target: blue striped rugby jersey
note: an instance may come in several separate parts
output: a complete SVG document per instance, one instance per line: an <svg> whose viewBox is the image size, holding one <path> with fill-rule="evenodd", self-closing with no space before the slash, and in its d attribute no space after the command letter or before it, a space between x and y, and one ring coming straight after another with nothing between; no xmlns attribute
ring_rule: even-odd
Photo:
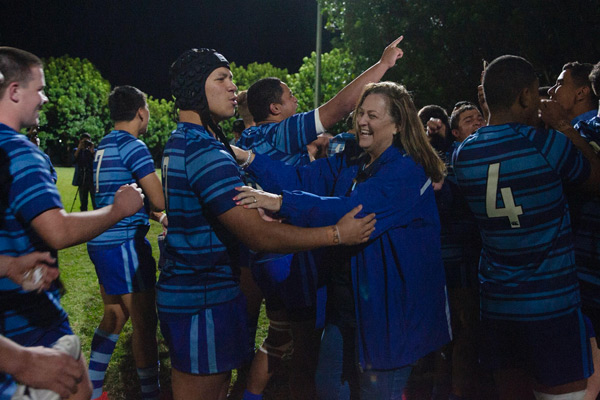
<svg viewBox="0 0 600 400"><path fill-rule="evenodd" d="M582 301L584 305L600 307L600 196L573 191L568 196L572 212L575 241L575 257L581 289ZM589 143L596 153L600 157L600 117L597 116L589 120L579 122L576 127L583 138Z"/></svg>
<svg viewBox="0 0 600 400"><path fill-rule="evenodd" d="M24 136L4 124L0 124L0 151L4 151L10 160L10 173L12 181L8 190L8 208L0 211L1 228L0 233L0 254L10 256L20 256L36 251L51 251L55 257L57 253L48 247L33 230L31 222L42 213L55 208L63 208L59 193L51 176L48 162L42 155L39 149ZM40 293L23 291L20 287L7 278L0 278L0 303L2 307L0 315L0 334L19 342L18 336L45 327L62 322L67 316L60 305L57 292L53 290L44 291Z"/></svg>
<svg viewBox="0 0 600 400"><path fill-rule="evenodd" d="M281 161L287 164L296 166L308 164L310 160L306 147L306 145L317 139L318 133L315 122L315 109L309 112L296 114L278 123L269 123L251 127L245 130L236 145L246 150L251 149L258 154L264 154L273 159Z"/></svg>
<svg viewBox="0 0 600 400"><path fill-rule="evenodd" d="M278 123L263 124L246 129L237 144L244 149L251 149L257 154L265 154L271 159L280 161L292 166L302 166L311 162L306 146L317 138L320 132L316 125L316 110L307 112L296 114ZM312 255L308 252L294 253L292 260L289 280L297 283L305 305L312 305L316 296L316 290L317 272ZM288 255L277 255L273 253L260 253L253 262L257 264L265 263L269 260L281 258ZM248 185L261 189L252 176L245 174L245 180Z"/></svg>
<svg viewBox="0 0 600 400"><path fill-rule="evenodd" d="M95 153L94 160L94 189L96 193L96 203L98 208L113 204L114 195L120 186L137 182L149 174L155 172L154 163L147 147L142 141L125 131L113 130L102 139ZM108 230L92 240L88 242L88 246L95 248L103 247L107 248L116 246L135 237L144 237L149 229L149 210L148 201L146 198L145 206L132 216L124 218Z"/></svg>
<svg viewBox="0 0 600 400"><path fill-rule="evenodd" d="M233 158L219 142L202 126L189 123L179 123L166 144L162 164L162 182L166 200L169 225L165 249L166 263L159 277L157 301L159 312L193 314L204 308L231 300L240 294L238 274L233 269L230 255L238 252L239 241L218 221L218 216L236 206L233 198L238 192L233 188L242 186L241 171Z"/></svg>
<svg viewBox="0 0 600 400"><path fill-rule="evenodd" d="M9 375L0 373L0 400L10 400L16 391L17 385L13 378Z"/></svg>
<svg viewBox="0 0 600 400"><path fill-rule="evenodd" d="M441 228L441 244L442 256L446 277L446 284L449 289L464 288L478 288L477 270L481 249L480 236L476 221L469 208L457 184L455 175L452 166L448 166L448 170L441 190L435 192L436 203L440 218Z"/></svg>
<svg viewBox="0 0 600 400"><path fill-rule="evenodd" d="M501 125L484 127L465 140L454 155L454 168L458 182L477 220L482 238L482 251L479 268L482 317L515 320L531 320L553 318L570 312L580 305L579 289L576 276L571 225L564 188L564 184L575 186L584 182L590 174L589 164L567 138L560 132L512 123Z"/></svg>

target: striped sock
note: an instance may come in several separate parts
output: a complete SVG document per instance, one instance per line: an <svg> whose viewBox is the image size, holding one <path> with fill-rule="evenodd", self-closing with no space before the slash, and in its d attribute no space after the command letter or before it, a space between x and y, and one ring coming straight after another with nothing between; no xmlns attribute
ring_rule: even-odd
<svg viewBox="0 0 600 400"><path fill-rule="evenodd" d="M159 374L159 362L154 366L143 368L137 368L137 373L140 381L142 396L142 400L158 400L160 391Z"/></svg>
<svg viewBox="0 0 600 400"><path fill-rule="evenodd" d="M106 370L119 337L119 335L105 332L97 328L92 341L89 368L89 374L93 387L92 399L96 399L102 395L103 382Z"/></svg>

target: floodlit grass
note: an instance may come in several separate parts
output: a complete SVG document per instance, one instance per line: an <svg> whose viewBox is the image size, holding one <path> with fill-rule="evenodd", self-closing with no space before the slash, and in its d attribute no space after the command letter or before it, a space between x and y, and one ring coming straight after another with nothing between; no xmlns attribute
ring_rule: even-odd
<svg viewBox="0 0 600 400"><path fill-rule="evenodd" d="M80 336L85 357L89 360L91 342L95 330L101 320L103 308L97 279L93 265L88 256L86 246L82 244L59 252L59 260L62 279L67 291L61 302L70 317L70 323L75 333ZM118 342L106 375L104 389L109 392L110 400L140 400L139 385L131 350L131 321L125 326ZM73 211L80 211L79 195L75 200L77 188L71 185L74 169L57 167L58 179L57 185L66 211L70 211L73 204ZM161 365L161 387L170 388L170 363L166 346L159 330L159 353ZM151 227L147 237L152 245L154 258L158 261L158 247L156 243L157 236L161 231L161 225L151 220ZM260 344L266 335L268 324L263 308L260 319L256 343ZM283 399L280 392L284 391L285 382L273 382L275 390L265 392L265 400L279 398ZM235 381L235 372L231 382Z"/></svg>
<svg viewBox="0 0 600 400"><path fill-rule="evenodd" d="M67 292L61 301L64 308L68 312L72 328L81 338L84 356L89 360L91 342L95 330L101 320L103 309L98 283L94 267L88 256L86 245L82 244L59 252L59 260L62 279L65 285ZM131 322L129 321L124 328L118 342L106 375L104 389L108 391L112 400L139 399L139 385L131 350ZM70 212L73 204L73 211L79 211L80 207L79 196L75 199L77 187L71 185L74 168L57 168L58 178L57 185L66 211ZM165 387L170 387L170 365L167 349L159 333L159 350L161 365L161 384ZM148 237L153 247L153 256L158 260L158 248L156 244L156 239L161 230L159 223L152 221Z"/></svg>

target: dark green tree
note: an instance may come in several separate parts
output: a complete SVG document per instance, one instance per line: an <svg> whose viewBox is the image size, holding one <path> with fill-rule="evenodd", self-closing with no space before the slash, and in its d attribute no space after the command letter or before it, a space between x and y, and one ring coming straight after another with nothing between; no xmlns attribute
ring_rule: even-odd
<svg viewBox="0 0 600 400"><path fill-rule="evenodd" d="M431 0L419 2L404 0L319 0L327 18L327 28L341 33L336 45L349 49L357 63L357 69L362 70L377 60L384 46L401 34L406 38L400 45L405 51L405 57L384 77L404 84L414 93L417 106L433 103L450 108L458 100L476 100L476 87L480 79L483 59L490 61L503 54L513 54L525 57L536 67L540 76L540 85L553 83L563 64L569 61L596 62L600 59L600 18L600 9L597 0L530 0L526 1L508 0L500 2L491 0Z"/></svg>
<svg viewBox="0 0 600 400"><path fill-rule="evenodd" d="M111 124L107 104L107 98L110 91L110 83L104 79L94 65L86 59L72 58L66 55L61 57L45 60L46 93L50 101L44 106L40 118L40 138L42 142L42 146L52 157L54 162L60 165L69 165L72 161L72 149L77 146L81 133L88 132L91 136L93 141L97 143L109 128Z"/></svg>
<svg viewBox="0 0 600 400"><path fill-rule="evenodd" d="M319 103L322 104L329 100L356 77L354 61L351 56L348 50L334 49L330 52L321 54L321 73L320 88L321 98ZM316 53L313 51L310 57L304 57L303 62L297 73L289 75L288 84L298 100L298 111L308 111L314 109L314 89L315 75Z"/></svg>
<svg viewBox="0 0 600 400"><path fill-rule="evenodd" d="M233 79L238 88L238 91L246 90L255 82L260 79L268 77L276 77L287 83L288 74L287 69L283 69L276 67L269 63L258 63L254 62L245 66L239 66L232 62L230 68L233 75ZM237 115L225 121L221 122L220 126L225 134L229 139L233 138L232 129L233 122L238 116Z"/></svg>
<svg viewBox="0 0 600 400"><path fill-rule="evenodd" d="M149 106L150 116L147 133L139 137L147 144L156 165L160 165L164 146L169 137L171 132L176 128L176 123L174 117L174 102L163 99L155 99L150 96L147 101Z"/></svg>
<svg viewBox="0 0 600 400"><path fill-rule="evenodd" d="M239 91L246 90L255 82L260 79L268 77L276 77L284 81L287 79L288 73L287 69L278 68L269 63L258 63L254 62L245 66L239 66L232 62L230 66L234 81L237 86Z"/></svg>

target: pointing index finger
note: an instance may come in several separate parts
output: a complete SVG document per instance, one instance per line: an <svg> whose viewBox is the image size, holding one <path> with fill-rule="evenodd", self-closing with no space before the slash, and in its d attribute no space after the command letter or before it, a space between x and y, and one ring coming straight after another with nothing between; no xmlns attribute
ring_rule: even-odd
<svg viewBox="0 0 600 400"><path fill-rule="evenodd" d="M396 47L403 39L403 35L402 35L399 37L391 43L392 48L393 47Z"/></svg>

